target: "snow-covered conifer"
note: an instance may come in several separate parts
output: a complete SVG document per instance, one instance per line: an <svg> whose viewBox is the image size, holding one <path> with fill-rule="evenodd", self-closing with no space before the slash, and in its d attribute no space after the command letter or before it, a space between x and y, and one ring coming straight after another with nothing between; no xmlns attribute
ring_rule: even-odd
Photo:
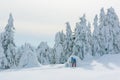
<svg viewBox="0 0 120 80"><path fill-rule="evenodd" d="M7 64L7 60L5 56L4 52L1 41L1 35L0 38L0 68L5 69Z"/></svg>
<svg viewBox="0 0 120 80"><path fill-rule="evenodd" d="M35 50L30 44L26 43L26 44L22 46L20 50L21 50L20 53L21 51L20 56L18 67L21 68L35 67L41 66L40 65L40 64L37 58L37 54L36 54Z"/></svg>
<svg viewBox="0 0 120 80"><path fill-rule="evenodd" d="M73 50L74 54L78 56L82 59L83 59L86 54L89 54L89 47L88 46L90 45L89 42L90 41L88 37L89 35L89 38L91 34L89 33L91 33L89 29L91 28L89 27L88 27L85 17L85 15L84 15L79 19L82 20L78 23L76 23L75 34L75 39L74 44L75 44L73 48Z"/></svg>
<svg viewBox="0 0 120 80"><path fill-rule="evenodd" d="M65 60L66 62L68 58L69 58L73 51L72 52L73 46L73 41L72 36L73 38L72 33L71 27L69 23L70 22L66 22L66 32L64 44L65 58L66 56Z"/></svg>
<svg viewBox="0 0 120 80"><path fill-rule="evenodd" d="M94 19L94 24L93 22L94 29L92 39L93 44L92 47L92 56L99 55L98 52L99 54L100 49L99 42L99 38L100 36L99 35L100 29L98 25L98 16L96 15Z"/></svg>
<svg viewBox="0 0 120 80"><path fill-rule="evenodd" d="M13 18L11 13L10 13L8 21L8 23L5 28L5 30L2 37L2 44L4 51L4 53L6 57L8 62L7 61L8 65L7 63L8 68L15 66L15 52L16 54L15 49L14 36L14 31Z"/></svg>
<svg viewBox="0 0 120 80"><path fill-rule="evenodd" d="M106 22L107 20L107 26L110 27L106 30L109 30L105 32L107 32L106 35L106 40L107 38L106 42L108 42L106 49L107 48L108 49L108 53L119 53L120 49L120 29L119 20L117 15L112 7L108 9L107 13L107 17Z"/></svg>
<svg viewBox="0 0 120 80"><path fill-rule="evenodd" d="M54 61L56 62L53 62L58 64L59 63L64 63L65 61L65 57L64 48L63 44L64 46L65 34L62 32L64 31L56 33L55 38L54 52Z"/></svg>
<svg viewBox="0 0 120 80"><path fill-rule="evenodd" d="M38 59L41 64L48 64L52 63L53 54L52 50L47 44L47 42L41 42L39 46L37 48L37 55Z"/></svg>
<svg viewBox="0 0 120 80"><path fill-rule="evenodd" d="M106 21L106 17L105 12L103 7L100 12L100 16L99 25L99 33L98 38L99 36L99 44L100 48L99 53L96 54L102 55L105 54L105 42L106 44L105 39L105 32L104 34L105 30L106 23L105 25Z"/></svg>

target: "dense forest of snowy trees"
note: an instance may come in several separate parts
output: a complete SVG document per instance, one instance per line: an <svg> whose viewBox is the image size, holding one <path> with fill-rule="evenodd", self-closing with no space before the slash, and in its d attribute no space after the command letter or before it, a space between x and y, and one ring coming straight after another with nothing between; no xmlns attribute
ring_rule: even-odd
<svg viewBox="0 0 120 80"><path fill-rule="evenodd" d="M69 22L66 22L66 33L65 33L62 31L56 33L55 38L55 43L53 48L50 48L47 44L46 42L41 42L36 49L30 45L32 44L26 43L20 47L16 47L14 40L14 33L15 31L12 14L9 15L8 23L7 24L4 30L5 31L0 34L0 68L3 69L16 68L31 67L49 64L62 64L66 62L72 54L78 57L82 60L84 59L86 55L99 56L101 56L105 54L116 54L120 53L120 23L117 15L112 7L107 10L107 12L106 14L103 7L101 10L99 16L97 15L95 16L93 24L94 28L94 30L95 31L91 32L91 26L92 26L86 19L85 14L81 17L79 22L77 22L74 31L71 30L71 27Z"/></svg>

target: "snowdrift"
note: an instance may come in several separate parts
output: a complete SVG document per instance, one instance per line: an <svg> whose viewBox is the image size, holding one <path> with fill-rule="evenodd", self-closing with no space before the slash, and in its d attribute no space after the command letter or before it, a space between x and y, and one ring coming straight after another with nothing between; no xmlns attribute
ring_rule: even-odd
<svg viewBox="0 0 120 80"><path fill-rule="evenodd" d="M80 66L76 68L67 67L66 68L64 64L49 65L38 67L26 69L17 69L16 71L16 69L1 71L0 74L0 80L120 80L120 64L119 60L120 58L120 54L115 54L113 55L105 55L101 57L95 57L95 58L88 56L82 61L81 62ZM88 58L90 59L87 59Z"/></svg>

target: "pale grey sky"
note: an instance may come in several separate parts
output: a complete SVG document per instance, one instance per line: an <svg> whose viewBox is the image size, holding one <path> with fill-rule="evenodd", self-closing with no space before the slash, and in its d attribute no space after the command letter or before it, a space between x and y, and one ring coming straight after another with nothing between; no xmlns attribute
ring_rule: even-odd
<svg viewBox="0 0 120 80"><path fill-rule="evenodd" d="M16 43L18 46L23 44L26 42L28 42L35 46L36 46L42 41L47 41L50 46L53 46L54 42L54 37L56 32L63 30L65 31L65 22L69 21L73 30L75 27L75 23L78 22L79 22L79 17L81 17L85 12L87 20L91 22L92 24L95 14L99 14L101 8L104 7L105 9L105 10L110 7L113 7L120 18L120 0L0 0L0 29L3 30L3 29L7 23L8 16L10 12L13 14L14 20L14 25L16 29L15 34L15 39Z"/></svg>

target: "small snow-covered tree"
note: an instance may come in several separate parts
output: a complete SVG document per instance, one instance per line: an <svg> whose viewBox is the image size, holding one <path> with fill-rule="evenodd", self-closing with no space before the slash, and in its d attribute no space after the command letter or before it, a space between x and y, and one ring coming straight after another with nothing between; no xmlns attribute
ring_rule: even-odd
<svg viewBox="0 0 120 80"><path fill-rule="evenodd" d="M5 69L7 64L7 60L5 56L4 52L1 41L1 35L0 38L0 68Z"/></svg>
<svg viewBox="0 0 120 80"><path fill-rule="evenodd" d="M64 63L65 61L66 55L65 57L64 48L63 44L64 45L65 36L63 32L64 31L56 33L55 39L54 52L54 63L58 63L56 64L60 63Z"/></svg>
<svg viewBox="0 0 120 80"><path fill-rule="evenodd" d="M86 29L86 42L87 46L86 44L86 50L87 54L93 55L92 54L92 46L93 42L92 44L92 39L91 26L90 22L89 22Z"/></svg>
<svg viewBox="0 0 120 80"><path fill-rule="evenodd" d="M35 67L41 66L40 65L40 64L37 58L37 54L36 54L35 50L30 44L26 43L25 45L21 46L19 53L20 51L19 55L20 54L19 58L20 56L18 67L21 68Z"/></svg>
<svg viewBox="0 0 120 80"><path fill-rule="evenodd" d="M8 63L7 66L9 68L15 66L15 52L16 54L15 50L15 46L16 48L14 41L14 31L13 18L11 13L10 13L8 21L8 24L6 25L5 30L2 36L2 44L4 51L5 56L8 62L6 63Z"/></svg>
<svg viewBox="0 0 120 80"><path fill-rule="evenodd" d="M100 55L98 54L100 50L100 45L99 47L100 42L99 44L99 38L100 36L99 35L100 29L98 25L98 16L96 15L94 19L94 24L93 22L94 27L93 36L92 37L93 41L91 42L93 42L92 49L92 56L93 56Z"/></svg>
<svg viewBox="0 0 120 80"><path fill-rule="evenodd" d="M37 55L38 59L41 64L48 64L52 63L53 59L52 61L53 55L52 49L47 45L47 42L41 42L39 46L37 48Z"/></svg>
<svg viewBox="0 0 120 80"><path fill-rule="evenodd" d="M15 58L16 62L15 62L17 67L19 67L19 65L20 59L24 51L22 48L23 47L18 47L16 51L16 55Z"/></svg>
<svg viewBox="0 0 120 80"><path fill-rule="evenodd" d="M66 22L66 32L64 44L65 58L66 56L65 60L66 62L69 57L73 52L72 49L73 51L73 39L71 27L69 23L70 22Z"/></svg>

